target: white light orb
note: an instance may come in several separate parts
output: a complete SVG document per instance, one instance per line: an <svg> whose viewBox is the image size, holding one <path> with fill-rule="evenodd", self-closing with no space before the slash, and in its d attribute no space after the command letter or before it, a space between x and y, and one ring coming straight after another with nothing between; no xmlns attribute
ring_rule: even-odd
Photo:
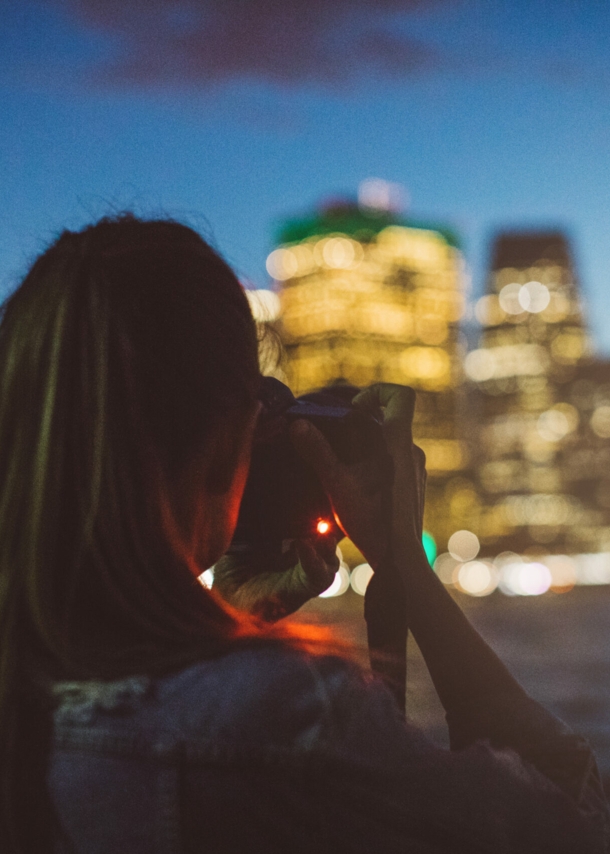
<svg viewBox="0 0 610 854"><path fill-rule="evenodd" d="M464 363L464 369L467 376L472 380L476 382L484 382L494 377L496 368L496 361L494 353L489 349L482 349L474 350L467 354Z"/></svg>
<svg viewBox="0 0 610 854"><path fill-rule="evenodd" d="M323 592L319 594L321 598L328 598L340 596L345 593L349 586L350 580L349 572L345 564L341 564L330 586Z"/></svg>
<svg viewBox="0 0 610 854"><path fill-rule="evenodd" d="M364 596L369 582L373 575L373 571L371 567L368 563L364 563L357 566L353 569L350 578L350 583L354 591L360 595Z"/></svg>
<svg viewBox="0 0 610 854"><path fill-rule="evenodd" d="M547 566L541 563L535 562L531 563L524 563L519 570L518 584L521 590L521 595L532 596L541 595L547 592L551 586L552 582L551 572Z"/></svg>
<svg viewBox="0 0 610 854"><path fill-rule="evenodd" d="M498 584L498 575L497 570L493 566L486 562L480 561L470 561L461 565L457 574L457 581L462 591L470 595L478 597L487 596L495 590Z"/></svg>
<svg viewBox="0 0 610 854"><path fill-rule="evenodd" d="M459 563L448 551L439 555L434 562L433 568L441 581L446 585L452 585L454 582L453 575L455 570Z"/></svg>
<svg viewBox="0 0 610 854"><path fill-rule="evenodd" d="M407 202L406 190L399 184L376 178L368 178L361 182L358 189L358 205L365 210L386 211L397 212L403 210Z"/></svg>
<svg viewBox="0 0 610 854"><path fill-rule="evenodd" d="M524 595L520 583L520 574L523 563L522 559L518 555L514 555L514 558L502 562L500 569L499 588L505 595L509 596Z"/></svg>
<svg viewBox="0 0 610 854"><path fill-rule="evenodd" d="M559 441L567 435L571 429L570 423L565 413L558 409L553 408L544 412L538 417L536 428L538 433L544 440L554 442Z"/></svg>
<svg viewBox="0 0 610 854"><path fill-rule="evenodd" d="M601 438L610 438L610 405L601 405L596 408L593 413L590 421L590 425L593 431Z"/></svg>
<svg viewBox="0 0 610 854"><path fill-rule="evenodd" d="M524 309L520 302L519 297L522 285L513 282L504 286L499 293L499 300L500 306L507 314L516 315L523 313Z"/></svg>
<svg viewBox="0 0 610 854"><path fill-rule="evenodd" d="M448 543L448 552L458 561L465 562L473 560L478 554L480 550L480 543L478 538L474 533L467 530L459 530L450 537Z"/></svg>
<svg viewBox="0 0 610 854"><path fill-rule="evenodd" d="M539 313L545 310L549 306L550 300L550 293L548 288L543 284L537 281L530 281L522 286L518 293L518 301L523 310L533 313Z"/></svg>
<svg viewBox="0 0 610 854"><path fill-rule="evenodd" d="M281 281L287 280L297 274L299 266L297 257L295 253L289 249L285 248L279 248L270 253L266 262L266 268L270 276L275 279Z"/></svg>
<svg viewBox="0 0 610 854"><path fill-rule="evenodd" d="M348 269L354 264L355 258L355 250L353 242L347 238L337 237L324 240L322 247L322 257L327 266L331 268L342 269Z"/></svg>

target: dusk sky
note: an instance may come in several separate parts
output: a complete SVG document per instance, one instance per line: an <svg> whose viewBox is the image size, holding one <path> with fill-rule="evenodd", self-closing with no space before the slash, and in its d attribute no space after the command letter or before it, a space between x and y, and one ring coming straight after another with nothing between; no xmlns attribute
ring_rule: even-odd
<svg viewBox="0 0 610 854"><path fill-rule="evenodd" d="M262 287L268 282L264 264L279 220L308 211L324 198L354 194L361 180L374 176L405 185L412 215L452 226L461 236L477 293L483 286L488 240L497 227L561 227L569 232L599 352L610 355L610 4L601 0L249 0L0 0L0 291L5 294L22 275L29 261L63 227L77 228L102 215L126 209L145 215L166 214L186 221L213 240L244 279Z"/></svg>

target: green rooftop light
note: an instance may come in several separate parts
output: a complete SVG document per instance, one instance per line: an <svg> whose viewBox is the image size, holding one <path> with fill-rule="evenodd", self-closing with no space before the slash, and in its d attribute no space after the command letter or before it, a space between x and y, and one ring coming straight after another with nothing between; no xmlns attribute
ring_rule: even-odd
<svg viewBox="0 0 610 854"><path fill-rule="evenodd" d="M281 224L276 235L276 245L296 243L306 240L312 237L330 234L344 234L362 242L369 242L382 230L391 225L398 225L410 228L434 231L442 236L450 246L459 248L458 238L452 230L432 223L402 217L394 212L361 210L356 203L349 201L341 201L328 206L320 212L308 217L288 220Z"/></svg>

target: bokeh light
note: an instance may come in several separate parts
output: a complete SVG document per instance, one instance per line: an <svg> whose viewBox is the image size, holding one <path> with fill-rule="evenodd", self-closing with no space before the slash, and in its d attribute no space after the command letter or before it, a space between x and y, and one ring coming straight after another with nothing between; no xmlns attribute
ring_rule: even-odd
<svg viewBox="0 0 610 854"><path fill-rule="evenodd" d="M416 346L405 349L400 357L400 367L408 380L412 380L425 387L437 389L444 388L451 380L451 366L449 357L446 351L438 347L420 347Z"/></svg>
<svg viewBox="0 0 610 854"><path fill-rule="evenodd" d="M552 582L552 578L550 570L545 564L539 562L523 563L518 577L518 581L522 594L530 596L543 594L550 589Z"/></svg>
<svg viewBox="0 0 610 854"><path fill-rule="evenodd" d="M480 549L480 543L478 537L473 532L466 530L458 530L449 538L448 545L448 550L451 555L459 561L465 562L473 560L478 554Z"/></svg>
<svg viewBox="0 0 610 854"><path fill-rule="evenodd" d="M530 596L540 595L548 591L552 584L552 577L551 572L547 566L540 562L526 562L520 560L506 564L501 571L500 588L509 595Z"/></svg>
<svg viewBox="0 0 610 854"><path fill-rule="evenodd" d="M550 293L548 288L542 283L535 281L530 281L522 286L519 290L518 295L518 301L523 310L533 313L539 313L545 310L549 306L550 300Z"/></svg>
<svg viewBox="0 0 610 854"><path fill-rule="evenodd" d="M499 578L497 569L490 563L483 561L470 561L461 564L455 572L455 582L460 590L474 596L479 597L486 596L493 592L498 585Z"/></svg>
<svg viewBox="0 0 610 854"><path fill-rule="evenodd" d="M454 573L461 563L449 553L447 552L439 555L434 562L433 566L434 570L444 585L454 585Z"/></svg>
<svg viewBox="0 0 610 854"><path fill-rule="evenodd" d="M499 294L499 304L503 311L511 315L517 315L523 312L524 309L520 302L519 297L522 286L518 283L510 283L503 287Z"/></svg>
<svg viewBox="0 0 610 854"><path fill-rule="evenodd" d="M315 255L318 251L318 246L323 261L326 266L336 269L349 269L359 262L362 255L362 251L359 243L345 237L331 237L318 242L314 250Z"/></svg>
<svg viewBox="0 0 610 854"><path fill-rule="evenodd" d="M474 311L475 317L480 324L484 326L492 326L500 324L505 318L506 314L500 305L497 295L490 294L482 297L476 302Z"/></svg>
<svg viewBox="0 0 610 854"><path fill-rule="evenodd" d="M537 430L539 435L545 440L554 442L562 439L570 432L571 426L566 414L556 407L543 412L538 418L537 423Z"/></svg>
<svg viewBox="0 0 610 854"><path fill-rule="evenodd" d="M596 408L593 413L590 420L590 425L594 433L601 438L610 438L610 405L601 405Z"/></svg>
<svg viewBox="0 0 610 854"><path fill-rule="evenodd" d="M353 590L360 595L364 596L369 582L373 575L373 571L371 567L368 563L358 564L352 571L350 578L350 583Z"/></svg>
<svg viewBox="0 0 610 854"><path fill-rule="evenodd" d="M296 254L289 249L285 248L279 248L270 253L266 262L266 267L268 272L273 279L280 281L284 281L296 275L299 267Z"/></svg>
<svg viewBox="0 0 610 854"><path fill-rule="evenodd" d="M431 533L427 531L423 531L422 538L422 543L427 559L431 566L434 565L437 554L437 547L436 542Z"/></svg>
<svg viewBox="0 0 610 854"><path fill-rule="evenodd" d="M268 289L245 290L255 322L271 322L277 320L280 314L280 300L277 294Z"/></svg>
<svg viewBox="0 0 610 854"><path fill-rule="evenodd" d="M576 583L577 578L576 567L573 559L565 555L553 555L546 558L545 563L549 568L551 575L551 590L557 593L564 593L573 589Z"/></svg>
<svg viewBox="0 0 610 854"><path fill-rule="evenodd" d="M350 576L349 571L345 564L341 564L330 586L323 592L319 594L321 598L330 598L339 596L345 593L350 584Z"/></svg>

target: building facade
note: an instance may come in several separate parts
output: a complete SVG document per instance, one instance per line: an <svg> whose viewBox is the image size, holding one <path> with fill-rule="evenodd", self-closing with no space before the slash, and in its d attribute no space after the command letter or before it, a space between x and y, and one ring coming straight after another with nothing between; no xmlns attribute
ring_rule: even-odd
<svg viewBox="0 0 610 854"><path fill-rule="evenodd" d="M478 533L488 553L536 551L573 553L608 548L610 488L601 465L605 454L604 431L610 436L610 387L602 375L608 373L608 367L594 363L569 243L562 233L501 233L494 242L487 292L476 304L475 312L482 327L479 347L467 355L464 368L471 385L470 401L480 425L476 471L482 507Z"/></svg>

